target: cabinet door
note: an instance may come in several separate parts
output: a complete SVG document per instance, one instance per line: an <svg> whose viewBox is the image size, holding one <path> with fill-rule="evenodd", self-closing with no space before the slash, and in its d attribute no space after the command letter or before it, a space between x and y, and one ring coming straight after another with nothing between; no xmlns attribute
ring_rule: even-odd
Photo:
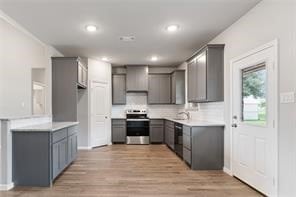
<svg viewBox="0 0 296 197"><path fill-rule="evenodd" d="M77 134L75 134L71 136L68 139L68 163L69 163L73 162L76 158L77 154Z"/></svg>
<svg viewBox="0 0 296 197"><path fill-rule="evenodd" d="M78 151L78 136L79 135L75 134L73 136L72 143L73 141L72 146L72 152L73 156L72 157L72 161L74 161L76 159Z"/></svg>
<svg viewBox="0 0 296 197"><path fill-rule="evenodd" d="M207 70L207 58L206 51L205 51L197 57L196 62L196 70L197 76L196 74L197 81L196 85L197 96L197 100L199 101L203 101L207 99L207 91L206 93L207 85L207 78L206 74Z"/></svg>
<svg viewBox="0 0 296 197"><path fill-rule="evenodd" d="M81 85L83 85L83 68L81 64L79 62L78 65L78 83Z"/></svg>
<svg viewBox="0 0 296 197"><path fill-rule="evenodd" d="M59 167L60 173L67 165L67 160L68 156L67 149L68 146L67 139L65 139L63 140L59 142L58 141L59 147Z"/></svg>
<svg viewBox="0 0 296 197"><path fill-rule="evenodd" d="M112 142L115 143L125 143L126 141L126 127L124 126L113 125L112 128Z"/></svg>
<svg viewBox="0 0 296 197"><path fill-rule="evenodd" d="M72 136L69 136L68 139L68 159L67 159L69 164L70 163L72 162L73 155L72 148L73 140Z"/></svg>
<svg viewBox="0 0 296 197"><path fill-rule="evenodd" d="M59 143L54 143L52 146L52 173L53 179L58 175L60 171L59 164Z"/></svg>
<svg viewBox="0 0 296 197"><path fill-rule="evenodd" d="M188 78L188 101L190 102L194 102L198 99L197 98L196 92L197 94L196 87L197 80L196 77L196 60L192 60L192 61L188 63L188 70L187 74Z"/></svg>
<svg viewBox="0 0 296 197"><path fill-rule="evenodd" d="M170 75L159 75L159 85L158 83L159 89L159 103L162 104L167 104L171 103L171 79Z"/></svg>
<svg viewBox="0 0 296 197"><path fill-rule="evenodd" d="M171 103L171 79L170 75L166 74L152 74L150 75L149 76L149 80L148 99L148 103L151 104L167 104Z"/></svg>
<svg viewBox="0 0 296 197"><path fill-rule="evenodd" d="M159 88L160 90L159 85L159 77L156 75L149 75L148 80L149 85L147 86L149 87L148 92L148 103L151 104L157 104L159 101Z"/></svg>
<svg viewBox="0 0 296 197"><path fill-rule="evenodd" d="M169 146L172 147L170 148L174 150L175 138L174 129L170 128L169 131L169 140L168 138L169 142Z"/></svg>
<svg viewBox="0 0 296 197"><path fill-rule="evenodd" d="M87 87L88 78L87 73L87 69L83 68L83 71L82 76L83 74L82 78L83 80L82 81L84 86Z"/></svg>
<svg viewBox="0 0 296 197"><path fill-rule="evenodd" d="M162 143L163 141L164 132L163 130L163 126L150 126L150 142L153 143Z"/></svg>
<svg viewBox="0 0 296 197"><path fill-rule="evenodd" d="M171 85L172 83L171 88L171 102L172 104L176 104L176 72L174 72L171 77Z"/></svg>
<svg viewBox="0 0 296 197"><path fill-rule="evenodd" d="M148 66L127 66L127 87L127 91L148 91Z"/></svg>
<svg viewBox="0 0 296 197"><path fill-rule="evenodd" d="M169 143L169 127L166 126L165 129L165 143L168 147Z"/></svg>
<svg viewBox="0 0 296 197"><path fill-rule="evenodd" d="M126 76L124 75L113 75L112 78L112 98L113 104L126 104Z"/></svg>

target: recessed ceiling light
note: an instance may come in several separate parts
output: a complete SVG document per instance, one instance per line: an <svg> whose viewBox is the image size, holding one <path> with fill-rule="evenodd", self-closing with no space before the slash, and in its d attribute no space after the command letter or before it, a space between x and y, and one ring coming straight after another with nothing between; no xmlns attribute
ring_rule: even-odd
<svg viewBox="0 0 296 197"><path fill-rule="evenodd" d="M97 27L93 25L88 25L87 24L86 29L88 32L93 32L97 31Z"/></svg>
<svg viewBox="0 0 296 197"><path fill-rule="evenodd" d="M176 32L179 28L179 26L177 25L171 25L167 26L166 30L169 32Z"/></svg>
<svg viewBox="0 0 296 197"><path fill-rule="evenodd" d="M102 61L103 61L107 62L111 60L107 57L102 57Z"/></svg>
<svg viewBox="0 0 296 197"><path fill-rule="evenodd" d="M156 56L152 56L151 59L151 61L157 61L158 59L158 57Z"/></svg>

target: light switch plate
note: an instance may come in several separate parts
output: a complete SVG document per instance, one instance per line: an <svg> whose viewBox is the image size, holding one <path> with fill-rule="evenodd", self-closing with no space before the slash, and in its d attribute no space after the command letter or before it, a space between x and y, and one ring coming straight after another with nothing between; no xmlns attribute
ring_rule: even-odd
<svg viewBox="0 0 296 197"><path fill-rule="evenodd" d="M284 93L280 93L280 103L294 103L295 101L295 93L293 92L282 92Z"/></svg>

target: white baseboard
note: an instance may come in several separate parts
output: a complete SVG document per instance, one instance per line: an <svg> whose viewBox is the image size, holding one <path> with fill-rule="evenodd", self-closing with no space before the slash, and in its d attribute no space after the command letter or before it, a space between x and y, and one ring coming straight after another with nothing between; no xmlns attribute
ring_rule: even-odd
<svg viewBox="0 0 296 197"><path fill-rule="evenodd" d="M14 183L9 183L11 184L0 184L0 191L7 191L13 188L14 187Z"/></svg>
<svg viewBox="0 0 296 197"><path fill-rule="evenodd" d="M232 171L229 169L225 167L223 167L223 171L228 174L228 175L233 176Z"/></svg>
<svg viewBox="0 0 296 197"><path fill-rule="evenodd" d="M92 148L93 147L84 146L80 146L79 145L78 150L91 150Z"/></svg>

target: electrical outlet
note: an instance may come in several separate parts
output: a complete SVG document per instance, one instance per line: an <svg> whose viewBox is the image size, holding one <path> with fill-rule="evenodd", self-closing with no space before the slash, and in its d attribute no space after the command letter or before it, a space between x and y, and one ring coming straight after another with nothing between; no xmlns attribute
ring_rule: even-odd
<svg viewBox="0 0 296 197"><path fill-rule="evenodd" d="M295 101L295 93L293 92L283 92L285 93L280 93L280 102L283 103L294 103Z"/></svg>

